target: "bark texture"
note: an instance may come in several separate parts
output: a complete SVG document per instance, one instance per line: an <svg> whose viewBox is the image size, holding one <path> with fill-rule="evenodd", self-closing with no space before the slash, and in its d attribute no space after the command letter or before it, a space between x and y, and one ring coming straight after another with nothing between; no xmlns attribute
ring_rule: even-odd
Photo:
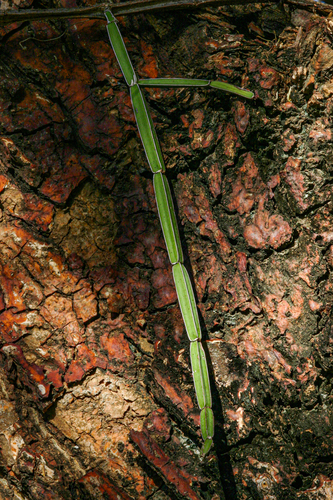
<svg viewBox="0 0 333 500"><path fill-rule="evenodd" d="M1 28L0 133L0 497L7 500L130 499L320 500L333 497L333 338L332 334L333 264L332 199L333 21L320 13L285 3L199 10L189 14L138 15L118 22L139 77L183 76L224 80L255 91L255 100L248 101L210 89L151 89L146 92L161 143L176 204L187 263L195 285L210 366L216 423L215 445L205 460L199 461L199 416L189 362L189 345L179 311L169 263L158 220L150 174L135 125L128 92L107 38L104 22L81 20L15 24ZM57 6L70 7L71 2L64 0ZM39 8L52 6L42 1ZM33 4L26 0L20 8Z"/></svg>

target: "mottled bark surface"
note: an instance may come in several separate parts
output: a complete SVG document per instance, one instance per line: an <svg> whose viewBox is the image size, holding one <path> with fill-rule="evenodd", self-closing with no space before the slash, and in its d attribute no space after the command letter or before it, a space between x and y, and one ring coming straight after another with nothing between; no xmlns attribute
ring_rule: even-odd
<svg viewBox="0 0 333 500"><path fill-rule="evenodd" d="M205 460L199 461L199 418L189 362L189 344L184 330L156 210L150 173L136 129L128 92L111 49L103 21L39 22L1 27L0 134L0 341L0 499L147 499L308 500L332 498L333 492L333 346L331 310L333 295L332 196L333 22L319 13L291 6L254 5L120 19L120 26L135 68L141 77L178 76L217 78L255 91L255 100L248 101L210 89L147 90L175 199L187 263L195 285L210 365L216 424L215 445ZM43 1L34 7L50 7ZM73 5L65 0L57 6Z"/></svg>

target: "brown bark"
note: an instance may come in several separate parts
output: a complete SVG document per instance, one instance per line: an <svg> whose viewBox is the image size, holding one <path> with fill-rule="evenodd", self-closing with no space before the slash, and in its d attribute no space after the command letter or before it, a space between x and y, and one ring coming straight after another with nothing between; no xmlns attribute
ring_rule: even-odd
<svg viewBox="0 0 333 500"><path fill-rule="evenodd" d="M186 14L141 15L119 21L133 64L140 77L175 76L202 77L224 80L256 91L254 101L246 101L211 89L147 90L147 94L175 197L186 257L194 281L210 365L216 425L215 446L202 462L198 455L200 444L199 417L189 363L189 344L184 330L156 210L151 177L136 129L129 96L110 46L103 21L33 22L31 26L15 24L1 28L0 245L1 402L0 411L0 497L6 499L250 499L320 499L333 495L333 440L331 304L332 300L332 141L333 77L332 20L293 2L291 6L254 5L205 9Z"/></svg>

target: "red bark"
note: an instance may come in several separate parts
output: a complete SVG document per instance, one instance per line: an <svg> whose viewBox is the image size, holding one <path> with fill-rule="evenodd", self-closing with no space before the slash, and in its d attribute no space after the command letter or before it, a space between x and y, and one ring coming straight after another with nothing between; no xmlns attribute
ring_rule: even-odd
<svg viewBox="0 0 333 500"><path fill-rule="evenodd" d="M333 494L332 443L333 436L331 307L333 254L332 238L332 146L333 76L332 21L318 13L287 3L283 6L258 5L193 11L189 14L126 17L118 21L133 63L141 78L164 76L212 77L254 90L256 99L248 101L210 89L148 89L147 94L174 194L187 263L193 277L211 369L216 431L215 445L204 461L199 460L200 439L199 416L189 362L189 347L176 298L172 274L158 220L151 178L136 128L129 95L107 37L104 21L70 20L62 39L63 23L42 21L31 23L35 40L25 24L1 27L3 76L0 82L1 133L0 138L0 377L0 447L1 467L0 494L1 498L154 499L181 498L295 500L329 498Z"/></svg>

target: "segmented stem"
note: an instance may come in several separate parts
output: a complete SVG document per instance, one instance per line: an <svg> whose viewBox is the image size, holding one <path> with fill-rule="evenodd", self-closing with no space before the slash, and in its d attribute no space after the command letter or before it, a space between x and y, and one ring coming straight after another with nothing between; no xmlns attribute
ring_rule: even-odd
<svg viewBox="0 0 333 500"><path fill-rule="evenodd" d="M187 271L183 263L183 255L176 217L168 181L164 173L165 169L162 153L149 110L140 87L167 87L212 87L235 93L244 97L252 98L254 93L223 82L197 79L170 78L148 79L138 81L127 51L119 30L116 19L110 11L106 9L105 14L107 21L107 29L111 44L126 82L130 89L130 94L136 121L141 139L149 165L154 175L153 180L157 206L162 229L169 257L172 267L174 280L179 303L187 334L190 341L190 354L193 377L197 399L200 410L200 422L202 437L204 442L201 452L202 457L208 453L212 445L214 432L214 418L212 409L212 401L206 355L201 343L201 331L197 307L191 282Z"/></svg>

